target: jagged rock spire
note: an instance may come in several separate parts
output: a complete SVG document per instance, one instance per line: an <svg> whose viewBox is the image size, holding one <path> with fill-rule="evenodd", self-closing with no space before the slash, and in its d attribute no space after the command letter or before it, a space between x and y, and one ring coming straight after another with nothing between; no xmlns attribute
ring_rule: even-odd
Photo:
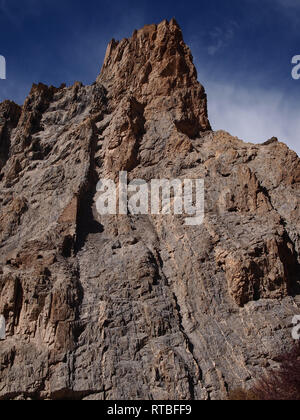
<svg viewBox="0 0 300 420"><path fill-rule="evenodd" d="M103 66L97 81L107 87L111 95L119 102L121 98L127 95L133 95L140 102L147 106L155 103L156 109L167 106L165 100L163 104L162 98L172 97L172 106L176 111L175 123L180 131L191 137L195 137L202 131L210 130L210 126L207 113L207 100L204 88L197 80L197 73L190 50L184 42L181 30L174 17L169 23L166 19L158 25L147 25L139 31L135 31L130 39L124 39L120 42L113 39L108 46Z"/></svg>
<svg viewBox="0 0 300 420"><path fill-rule="evenodd" d="M52 88L42 84L34 85L22 108L8 101L0 105L0 341L0 400L13 399L162 400L227 399L229 390L250 385L292 342L292 315L300 311L300 241L300 161L296 154L274 139L262 145L246 143L222 131L202 133L209 127L204 89L198 82L190 51L183 41L180 29L175 19L135 31L131 39L110 43L98 82L86 87L78 82L69 87ZM119 170L127 170L129 182L142 180L149 184L156 179L183 180L203 179L205 183L205 219L201 226L186 226L181 215L148 214L144 215L102 215L97 212L98 180L119 180Z"/></svg>

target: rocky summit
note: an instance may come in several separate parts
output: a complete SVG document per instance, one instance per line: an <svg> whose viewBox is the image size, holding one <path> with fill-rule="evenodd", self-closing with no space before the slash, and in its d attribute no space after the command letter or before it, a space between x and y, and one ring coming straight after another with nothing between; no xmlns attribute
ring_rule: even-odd
<svg viewBox="0 0 300 420"><path fill-rule="evenodd" d="M0 104L0 314L4 317L6 332L0 342L0 399L135 400L208 400L225 399L231 390L250 387L257 377L276 365L276 356L292 347L292 318L300 313L300 161L296 153L275 138L262 144L247 143L223 131L213 132L209 122L205 89L199 84L191 52L184 42L181 29L173 19L134 32L131 38L109 43L102 70L95 83L87 87L78 82L71 86L49 87L42 84L33 86L23 106L7 101ZM120 171L128 171L128 181L135 179L205 179L205 219L200 226L187 226L181 215L99 215L96 207L98 179L118 180Z"/></svg>

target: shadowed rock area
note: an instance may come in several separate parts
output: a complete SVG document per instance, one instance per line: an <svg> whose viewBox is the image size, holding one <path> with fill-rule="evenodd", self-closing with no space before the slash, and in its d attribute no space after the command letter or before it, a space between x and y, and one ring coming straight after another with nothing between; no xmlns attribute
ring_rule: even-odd
<svg viewBox="0 0 300 420"><path fill-rule="evenodd" d="M22 108L9 101L0 104L0 313L6 320L6 339L0 342L0 399L69 399L78 400L157 399L204 400L225 399L229 391L241 387L251 387L253 381L267 369L276 366L276 356L292 346L292 318L300 312L300 216L299 207L300 185L300 161L297 155L275 139L261 145L246 143L223 131L213 132L208 119L205 89L199 84L190 49L185 45L179 26L174 19L136 31L131 38L109 44L101 73L93 85L85 86L78 82L69 88L63 85L59 88L34 85ZM96 209L96 184L101 177L117 180L121 170L127 170L129 179L205 179L205 220L201 226L185 226L184 216L100 216Z"/></svg>

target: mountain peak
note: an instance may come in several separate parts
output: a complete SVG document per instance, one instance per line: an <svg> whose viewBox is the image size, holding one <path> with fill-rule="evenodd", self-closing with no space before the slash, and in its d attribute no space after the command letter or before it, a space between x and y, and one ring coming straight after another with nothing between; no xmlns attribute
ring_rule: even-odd
<svg viewBox="0 0 300 420"><path fill-rule="evenodd" d="M174 18L169 23L166 19L159 24L146 25L141 30L135 30L131 38L120 41L113 40L109 43L101 72L97 81L105 86L114 97L121 98L129 94L134 96L140 102L146 105L161 98L169 97L178 98L174 102L174 106L180 108L183 114L177 125L191 137L198 135L200 131L210 130L207 112L207 100L204 88L197 80L197 72L193 62L193 58L190 50L184 42L180 27Z"/></svg>
<svg viewBox="0 0 300 420"><path fill-rule="evenodd" d="M211 132L207 116L205 91L198 81L189 48L185 45L179 25L173 19L134 32L132 38L110 43L98 82L85 86L79 82L58 88L41 84L34 85L22 108L8 101L0 106L0 323L6 330L0 345L0 400L16 399L51 400L205 400L228 399L228 391L251 386L277 356L292 344L291 315L300 311L300 204L300 161L296 154L274 138L262 145L247 143L223 131ZM183 221L193 202L204 205L204 222L190 227ZM201 205L194 208L195 219L201 211ZM99 211L99 197L106 211ZM125 206L116 205L125 196ZM153 208L153 201L159 203L158 209Z"/></svg>

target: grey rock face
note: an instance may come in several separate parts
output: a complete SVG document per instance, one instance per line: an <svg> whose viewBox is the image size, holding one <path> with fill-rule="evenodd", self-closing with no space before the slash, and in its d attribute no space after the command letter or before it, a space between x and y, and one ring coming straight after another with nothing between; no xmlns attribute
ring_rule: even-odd
<svg viewBox="0 0 300 420"><path fill-rule="evenodd" d="M0 312L6 320L6 339L0 342L0 399L224 399L231 388L250 385L254 379L275 363L275 356L292 345L291 326L293 316L300 313L299 285L300 265L300 215L299 211L300 163L298 156L277 140L259 145L246 143L224 132L212 132L208 120L204 88L198 83L190 51L184 43L177 23L173 21L144 27L130 39L110 44L100 76L92 86L52 87L34 85L22 108L10 103L0 104ZM117 180L120 170L128 170L129 179L205 179L205 220L201 226L186 227L183 216L100 216L96 209L96 184L101 177Z"/></svg>

